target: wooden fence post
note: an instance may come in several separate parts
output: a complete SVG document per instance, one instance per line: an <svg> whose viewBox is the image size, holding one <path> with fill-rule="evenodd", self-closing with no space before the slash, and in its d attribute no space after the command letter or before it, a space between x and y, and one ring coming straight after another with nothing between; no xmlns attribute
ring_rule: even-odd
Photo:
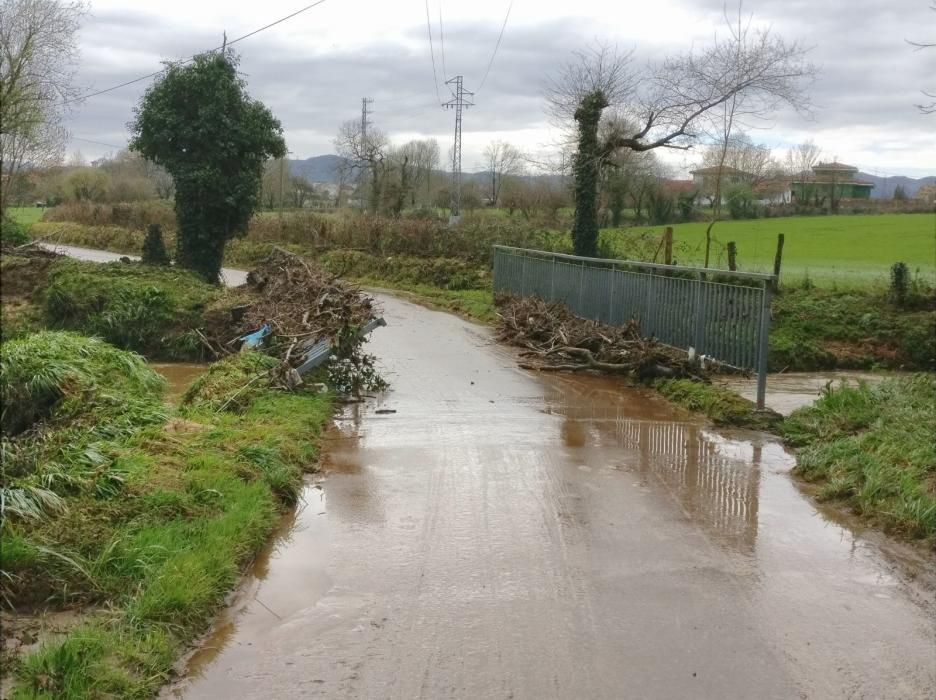
<svg viewBox="0 0 936 700"><path fill-rule="evenodd" d="M664 237L664 264L668 265L672 265L673 232L673 228L669 226L665 228Z"/></svg>
<svg viewBox="0 0 936 700"><path fill-rule="evenodd" d="M737 262L736 258L737 254L737 249L736 242L731 241L727 243L728 264L729 270L733 272L737 270Z"/></svg>
<svg viewBox="0 0 936 700"><path fill-rule="evenodd" d="M777 245L774 263L773 275L776 279L776 284L778 288L782 261L782 257L785 237L784 233L779 233L777 239Z"/></svg>

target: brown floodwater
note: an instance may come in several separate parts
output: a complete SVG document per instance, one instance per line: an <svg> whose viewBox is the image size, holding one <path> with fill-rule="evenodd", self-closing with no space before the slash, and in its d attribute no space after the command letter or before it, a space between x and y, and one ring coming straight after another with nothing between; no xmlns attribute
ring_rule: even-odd
<svg viewBox="0 0 936 700"><path fill-rule="evenodd" d="M167 387L164 395L167 402L175 404L180 400L190 384L207 370L208 365L201 363L171 362L162 363L158 362L149 362L149 366L167 380Z"/></svg>
<svg viewBox="0 0 936 700"><path fill-rule="evenodd" d="M826 387L834 387L843 384L854 386L861 382L876 383L887 377L903 376L907 373L895 372L845 371L795 372L768 375L765 405L783 415L788 415L798 408L812 404ZM756 401L756 378L726 376L716 379L718 383L731 389L752 401Z"/></svg>
<svg viewBox="0 0 936 700"><path fill-rule="evenodd" d="M794 459L775 439L757 432L718 432L652 394L609 379L533 374L517 369L515 354L495 344L486 328L389 297L380 297L389 326L373 333L371 346L393 388L374 401L344 407L325 443L325 479L307 486L302 507L283 521L279 534L258 559L215 631L189 661L183 679L164 692L167 697L210 698L928 698L936 697L936 604L932 591L914 582L913 573L932 573L933 560L912 556L898 562L871 539L819 511L788 475Z"/></svg>

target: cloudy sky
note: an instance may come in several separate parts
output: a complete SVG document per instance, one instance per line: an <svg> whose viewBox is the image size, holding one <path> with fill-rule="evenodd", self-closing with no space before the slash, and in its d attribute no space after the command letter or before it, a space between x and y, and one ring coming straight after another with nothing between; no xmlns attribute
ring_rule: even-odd
<svg viewBox="0 0 936 700"><path fill-rule="evenodd" d="M464 122L464 167L478 170L484 145L496 139L509 141L538 156L546 156L558 139L543 110L542 83L574 51L598 40L632 50L638 65L709 43L723 27L723 0L515 0L491 71L482 85L510 0L428 0L436 67L442 99L448 98L442 77L463 74L466 88L478 92ZM813 46L809 58L822 69L810 93L816 108L811 119L784 112L752 138L779 150L811 137L825 155L879 174L936 175L936 115L923 115L913 106L925 99L920 90L936 91L936 49L916 52L905 40L936 42L936 13L922 0L744 0L744 11L785 38ZM425 0L327 0L322 4L236 45L251 94L265 102L282 122L293 159L333 152L332 140L341 122L360 117L361 97L374 98L372 121L397 141L429 136L439 139L443 154L451 144L454 116L439 107L428 40ZM89 93L150 73L165 60L182 58L220 44L223 30L231 40L302 8L312 0L266 0L260 3L231 0L91 0L90 12L82 24L78 84ZM127 143L127 124L148 80L83 101L69 116L73 150L93 159ZM697 155L669 154L669 163L684 171Z"/></svg>

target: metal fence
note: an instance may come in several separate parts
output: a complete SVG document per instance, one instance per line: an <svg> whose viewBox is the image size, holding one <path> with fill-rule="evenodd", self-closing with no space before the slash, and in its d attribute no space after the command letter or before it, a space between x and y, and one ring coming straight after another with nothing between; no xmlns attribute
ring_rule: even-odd
<svg viewBox="0 0 936 700"><path fill-rule="evenodd" d="M633 319L639 322L642 334L678 348L694 348L695 352L736 368L754 370L758 376L757 405L763 409L766 386L770 301L775 278L769 275L672 266L626 261L589 258L501 246L494 246L493 287L495 292L505 292L562 302L576 315L614 325L623 325Z"/></svg>

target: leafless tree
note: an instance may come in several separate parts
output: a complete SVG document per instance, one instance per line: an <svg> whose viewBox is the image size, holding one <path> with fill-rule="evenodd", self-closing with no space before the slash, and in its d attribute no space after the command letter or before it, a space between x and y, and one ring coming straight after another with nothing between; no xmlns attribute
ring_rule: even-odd
<svg viewBox="0 0 936 700"><path fill-rule="evenodd" d="M522 170L523 162L523 154L511 144L501 141L493 141L485 149L483 154L487 172L491 181L490 200L491 206L496 207L500 196L504 178L516 175Z"/></svg>
<svg viewBox="0 0 936 700"><path fill-rule="evenodd" d="M361 129L361 124L355 120L349 120L342 125L334 142L337 154L343 158L342 165L349 175L348 180L352 180L354 175L358 176L360 193L363 197L364 181L368 175L370 179L370 188L369 195L372 211L376 212L379 208L381 193L380 189L383 164L387 156L388 140L382 131L375 127L370 127L364 135Z"/></svg>
<svg viewBox="0 0 936 700"><path fill-rule="evenodd" d="M0 213L5 210L8 187L23 166L40 167L51 165L60 160L64 151L66 135L62 122L65 101L76 99L77 93L72 83L78 51L76 38L80 20L85 11L84 3L55 0L0 0L0 136Z"/></svg>
<svg viewBox="0 0 936 700"><path fill-rule="evenodd" d="M815 74L815 69L806 59L807 49L798 43L788 43L768 29L758 28L749 20L729 23L727 35L717 36L711 46L666 59L644 71L632 68L631 55L600 47L575 56L547 86L548 111L555 118L576 120L580 142L578 153L579 164L589 165L593 159L606 157L617 150L647 151L659 148L686 148L716 130L730 138L736 124L767 119L780 105L789 105L801 112L808 112L809 104L805 89ZM619 120L620 129L583 158L582 137L583 116L601 113L608 106L617 107L624 119ZM581 191L576 182L576 221L579 207L594 207L595 198Z"/></svg>
<svg viewBox="0 0 936 700"><path fill-rule="evenodd" d="M438 142L434 139L426 139L424 140L412 140L403 145L400 150L400 155L405 155L414 172L410 181L410 188L411 204L415 207L417 197L423 189L425 193L424 203L428 203L431 196L431 184L433 171L438 168L440 151Z"/></svg>

